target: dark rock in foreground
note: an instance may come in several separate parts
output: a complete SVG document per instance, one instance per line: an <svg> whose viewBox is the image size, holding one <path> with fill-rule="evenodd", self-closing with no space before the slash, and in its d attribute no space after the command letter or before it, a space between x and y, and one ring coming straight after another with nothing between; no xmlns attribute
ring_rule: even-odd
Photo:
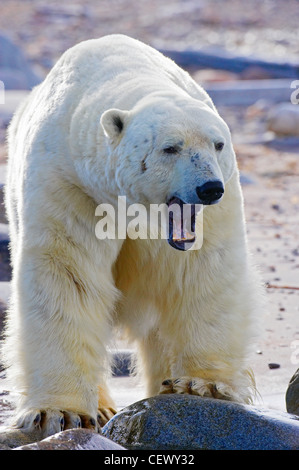
<svg viewBox="0 0 299 470"><path fill-rule="evenodd" d="M80 429L72 429L61 432L42 440L40 432L37 430L30 433L25 433L20 430L15 429L11 429L3 433L0 437L0 450L127 450L105 437L90 430L78 428Z"/></svg>
<svg viewBox="0 0 299 470"><path fill-rule="evenodd" d="M84 429L74 429L61 432L42 440L40 431L36 430L30 434L24 433L20 430L10 429L0 435L0 450L140 450L144 449L149 450L299 450L299 421L297 417L286 413L273 410L258 408L254 406L242 405L231 402L188 395L160 395L135 403L119 412L104 427L102 431L103 435Z"/></svg>
<svg viewBox="0 0 299 470"><path fill-rule="evenodd" d="M14 450L86 450L112 450L117 451L122 450L126 450L121 446L104 437L100 434L98 434L86 429L71 429L56 434L38 442L15 448Z"/></svg>
<svg viewBox="0 0 299 470"><path fill-rule="evenodd" d="M299 416L299 369L297 369L297 370L291 379L286 392L286 407L288 412L293 414Z"/></svg>
<svg viewBox="0 0 299 470"><path fill-rule="evenodd" d="M154 450L286 450L299 450L299 420L294 416L273 410L263 409L247 405L242 405L231 402L188 395L161 395L135 403L121 411L108 422L103 429L103 435L128 449L139 450L143 449Z"/></svg>
<svg viewBox="0 0 299 470"><path fill-rule="evenodd" d="M22 446L42 440L41 439L41 434L39 430L35 430L31 432L24 432L19 429L12 428L8 428L0 433L0 450L11 450L17 447Z"/></svg>

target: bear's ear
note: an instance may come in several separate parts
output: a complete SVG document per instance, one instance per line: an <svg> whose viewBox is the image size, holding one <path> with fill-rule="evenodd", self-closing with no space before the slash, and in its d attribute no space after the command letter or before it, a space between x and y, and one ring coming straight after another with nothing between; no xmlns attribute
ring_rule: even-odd
<svg viewBox="0 0 299 470"><path fill-rule="evenodd" d="M119 137L123 131L125 126L127 116L130 112L116 109L109 109L102 114L100 122L103 129L106 135L112 139Z"/></svg>

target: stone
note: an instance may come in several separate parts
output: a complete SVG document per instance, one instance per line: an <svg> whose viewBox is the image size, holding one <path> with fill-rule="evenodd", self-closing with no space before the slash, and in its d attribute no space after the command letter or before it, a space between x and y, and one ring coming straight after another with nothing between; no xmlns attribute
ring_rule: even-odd
<svg viewBox="0 0 299 470"><path fill-rule="evenodd" d="M254 178L249 175L241 172L240 175L240 182L242 186L251 184L255 184Z"/></svg>
<svg viewBox="0 0 299 470"><path fill-rule="evenodd" d="M282 136L299 136L299 106L295 104L289 103L281 103L274 106L270 109L267 115L266 120L266 124L267 130L273 132L277 135Z"/></svg>
<svg viewBox="0 0 299 470"><path fill-rule="evenodd" d="M269 369L275 369L280 368L280 364L276 363L271 363L273 362L269 363L268 364Z"/></svg>
<svg viewBox="0 0 299 470"><path fill-rule="evenodd" d="M260 117L262 117L268 113L269 109L273 106L272 102L263 98L260 98L253 104L247 108L246 113L246 118L249 119L256 119Z"/></svg>
<svg viewBox="0 0 299 470"><path fill-rule="evenodd" d="M276 136L272 133L271 139L267 138L263 141L265 142L259 142L261 143L268 146L269 147L279 151L286 152L290 152L298 154L299 142L299 136ZM274 135L274 139L272 136Z"/></svg>
<svg viewBox="0 0 299 470"><path fill-rule="evenodd" d="M297 370L290 380L286 393L286 408L288 412L293 414L299 416L299 369L297 369Z"/></svg>
<svg viewBox="0 0 299 470"><path fill-rule="evenodd" d="M112 371L111 371L113 376L129 376L132 369L132 362L134 359L134 352L133 350L123 349L118 349L114 350L111 350L110 352L112 360Z"/></svg>
<svg viewBox="0 0 299 470"><path fill-rule="evenodd" d="M0 282L9 282L11 279L11 273L12 273L11 269L10 258L9 239L9 235L7 232L7 227L9 227L5 224L0 223Z"/></svg>
<svg viewBox="0 0 299 470"><path fill-rule="evenodd" d="M33 70L31 66L25 57L22 50L7 37L3 35L0 35L0 79L4 84L5 90L12 89L23 90L30 89L39 83L41 80Z"/></svg>
<svg viewBox="0 0 299 470"><path fill-rule="evenodd" d="M113 442L100 434L95 433L87 429L71 429L56 434L38 442L18 447L13 450L88 450L113 450L117 451L122 450L126 450L125 448Z"/></svg>
<svg viewBox="0 0 299 470"><path fill-rule="evenodd" d="M113 442L100 434L95 433L90 430L78 428L80 429L70 429L53 435L45 439L41 439L41 435L39 429L29 433L25 433L17 429L10 429L5 432L2 432L0 438L0 450L126 450L125 448Z"/></svg>
<svg viewBox="0 0 299 470"><path fill-rule="evenodd" d="M275 103L289 102L291 93L290 88L290 79L275 79L273 80L244 80L224 82L212 82L206 85L205 89L210 96L217 107L224 106L249 106L254 105L257 101L262 99L268 102Z"/></svg>
<svg viewBox="0 0 299 470"><path fill-rule="evenodd" d="M23 432L19 429L11 428L5 428L0 435L0 450L11 450L17 447L22 446L33 443L37 441L41 440L41 433L37 429L31 432Z"/></svg>
<svg viewBox="0 0 299 470"><path fill-rule="evenodd" d="M104 436L131 450L197 450L299 450L299 421L296 417L283 412L259 408L249 405L243 405L232 402L189 395L160 395L133 404L116 414L104 427L102 431Z"/></svg>

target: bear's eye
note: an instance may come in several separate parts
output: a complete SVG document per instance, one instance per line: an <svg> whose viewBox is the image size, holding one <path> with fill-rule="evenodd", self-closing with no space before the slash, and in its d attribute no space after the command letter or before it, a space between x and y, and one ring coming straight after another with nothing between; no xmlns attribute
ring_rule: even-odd
<svg viewBox="0 0 299 470"><path fill-rule="evenodd" d="M213 145L215 146L215 150L217 151L221 151L223 149L224 145L224 143L222 142L217 142Z"/></svg>
<svg viewBox="0 0 299 470"><path fill-rule="evenodd" d="M179 151L178 147L174 146L169 146L163 149L163 151L164 153L169 154L177 154Z"/></svg>

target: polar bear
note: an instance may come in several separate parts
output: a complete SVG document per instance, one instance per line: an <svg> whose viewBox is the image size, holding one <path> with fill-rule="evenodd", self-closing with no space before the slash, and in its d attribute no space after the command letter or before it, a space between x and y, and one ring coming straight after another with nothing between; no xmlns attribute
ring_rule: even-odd
<svg viewBox="0 0 299 470"><path fill-rule="evenodd" d="M16 425L26 431L39 427L44 437L67 428L82 426L96 430L116 412L106 384L109 356L107 349L114 326L122 328L138 345L138 363L147 385L148 396L160 393L186 393L248 403L255 383L246 362L255 322L253 318L258 308L256 276L248 254L242 196L236 160L228 127L218 113L206 92L172 61L142 42L122 35L111 35L98 39L85 41L66 51L42 83L35 88L14 116L9 131L8 175L5 198L11 234L12 294L6 331L5 352L9 375L20 398L16 415ZM202 218L191 215L195 236L202 230L202 246L198 249L185 249L185 234L179 236L170 229L168 240L147 238L99 238L95 236L96 208L104 202L116 208L118 196L125 196L128 204L169 204L203 206Z"/></svg>

